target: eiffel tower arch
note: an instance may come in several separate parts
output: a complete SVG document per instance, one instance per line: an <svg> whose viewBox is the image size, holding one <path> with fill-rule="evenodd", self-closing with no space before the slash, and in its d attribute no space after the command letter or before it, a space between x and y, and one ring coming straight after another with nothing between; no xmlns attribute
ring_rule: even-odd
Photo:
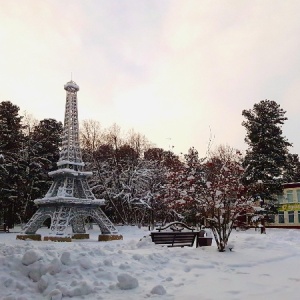
<svg viewBox="0 0 300 300"><path fill-rule="evenodd" d="M66 99L64 123L62 138L62 148L60 152L60 157L57 163L58 169L48 173L53 179L51 187L43 198L33 201L40 207L25 226L20 235L17 235L17 239L24 239L31 238L37 240L41 239L40 235L35 233L41 227L46 219L51 218L51 223L48 236L44 236L44 240L61 241L71 241L72 238L90 238L85 229L85 221L88 217L92 218L99 227L101 232L98 239L100 241L122 239L116 228L100 207L105 203L105 199L96 199L88 184L87 178L93 173L84 171L84 164L79 143L79 130L77 100L77 94L79 87L73 80L64 85L66 92Z"/></svg>

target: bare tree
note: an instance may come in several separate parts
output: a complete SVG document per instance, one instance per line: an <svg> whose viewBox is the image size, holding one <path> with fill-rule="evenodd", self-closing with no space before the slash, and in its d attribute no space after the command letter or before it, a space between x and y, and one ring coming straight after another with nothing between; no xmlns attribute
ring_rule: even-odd
<svg viewBox="0 0 300 300"><path fill-rule="evenodd" d="M37 126L39 122L32 114L30 114L26 111L24 111L22 121L23 126L23 131L24 135L29 136L33 131L36 125Z"/></svg>
<svg viewBox="0 0 300 300"><path fill-rule="evenodd" d="M107 206L108 214L114 214L115 221L126 223L139 223L144 219L149 208L149 203L153 179L155 175L156 169L150 162L143 160L143 152L149 148L150 142L142 135L131 130L126 135L116 123L106 129L102 130L99 122L89 120L82 123L81 130L81 142L84 156L84 160L88 166L89 170L93 171L93 175L90 179L90 184L96 196L107 200Z"/></svg>
<svg viewBox="0 0 300 300"><path fill-rule="evenodd" d="M153 147L153 144L143 135L134 131L133 129L132 129L128 131L126 140L126 144L127 144L131 147L140 155L141 157L144 152Z"/></svg>
<svg viewBox="0 0 300 300"><path fill-rule="evenodd" d="M84 120L81 125L80 135L80 139L81 147L86 150L92 151L92 152L96 150L103 142L104 136L104 131L102 130L100 122L93 120Z"/></svg>
<svg viewBox="0 0 300 300"><path fill-rule="evenodd" d="M212 152L208 152L209 156L204 159L198 157L198 153L195 148L190 148L188 153L183 157L185 158L184 165L169 171L167 175L168 201L168 207L174 211L183 218L187 222L195 224L200 223L210 227L212 231L220 252L224 251L230 235L236 221L243 216L254 212L252 199L248 198L246 189L240 181L244 171L241 165L242 161L240 153L228 146L221 146Z"/></svg>
<svg viewBox="0 0 300 300"><path fill-rule="evenodd" d="M244 172L244 171L241 165L241 156L229 147L220 146L213 154L203 165L204 174L203 182L200 189L199 197L197 201L199 212L211 229L220 252L224 252L235 222L242 216L253 213L254 211L252 199L248 197L246 189L241 182L241 178Z"/></svg>

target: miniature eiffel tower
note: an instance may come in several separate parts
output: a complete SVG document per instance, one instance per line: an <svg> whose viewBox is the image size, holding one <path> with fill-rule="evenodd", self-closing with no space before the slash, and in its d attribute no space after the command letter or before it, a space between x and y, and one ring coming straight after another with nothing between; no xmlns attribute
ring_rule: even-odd
<svg viewBox="0 0 300 300"><path fill-rule="evenodd" d="M85 229L85 222L88 217L92 218L99 227L101 231L98 240L103 241L118 239L122 239L122 235L119 235L116 228L102 210L100 206L104 204L104 200L96 199L89 186L86 178L92 174L92 172L84 172L84 166L79 141L79 131L77 101L77 93L80 87L72 80L63 86L66 91L66 101L64 125L62 140L62 147L59 160L57 163L58 169L48 173L54 179L50 188L45 197L34 201L39 207L37 211L25 226L22 233L16 239L24 239L29 238L37 240L41 239L40 235L35 233L41 227L46 219L51 218L50 232L49 236L45 236L43 240L62 241L71 241L72 238L90 238ZM68 233L69 230L72 229L72 233Z"/></svg>

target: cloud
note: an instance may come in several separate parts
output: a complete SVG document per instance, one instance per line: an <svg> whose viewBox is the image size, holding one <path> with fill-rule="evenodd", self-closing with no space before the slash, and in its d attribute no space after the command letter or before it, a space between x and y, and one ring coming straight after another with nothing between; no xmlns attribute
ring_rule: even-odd
<svg viewBox="0 0 300 300"><path fill-rule="evenodd" d="M184 8L179 5L174 7L166 23L165 34L171 58L167 66L162 67L172 83L177 95L183 95L182 100L192 107L194 121L197 120L197 128L211 127L216 143L228 143L238 147L243 147L244 131L241 125L242 120L241 115L242 110L252 108L254 103L267 98L273 98L280 103L284 101L282 97L285 89L291 84L289 80L294 76L295 66L299 63L297 53L299 46L298 38L299 28L297 20L297 9L298 5L295 1L290 5L280 2L239 2L235 1L227 2L200 2L189 1ZM203 150L203 141L208 138L201 135L196 143L197 147ZM190 130L196 130L191 125ZM190 122L190 118L185 121Z"/></svg>
<svg viewBox="0 0 300 300"><path fill-rule="evenodd" d="M0 66L2 74L1 79L0 100L10 100L38 118L53 117L62 120L65 94L63 86L73 72L73 79L80 85L79 100L79 119L95 119L107 126L116 123L126 129L134 128L145 135L159 146L166 148L172 143L176 152L186 152L189 147L195 146L201 154L205 154L209 140L213 135L215 146L221 143L245 149L244 138L245 132L242 126L242 110L252 108L253 104L265 99L276 100L285 109L290 120L285 128L287 137L294 143L295 150L300 151L300 141L293 131L299 112L297 101L299 77L299 44L300 24L298 20L299 2L295 1L188 1L92 1L22 1L10 0L2 3L0 14Z"/></svg>

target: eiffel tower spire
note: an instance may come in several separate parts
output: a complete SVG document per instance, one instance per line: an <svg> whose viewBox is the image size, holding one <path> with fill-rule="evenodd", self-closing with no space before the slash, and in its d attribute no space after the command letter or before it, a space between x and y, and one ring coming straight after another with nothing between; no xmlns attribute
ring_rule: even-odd
<svg viewBox="0 0 300 300"><path fill-rule="evenodd" d="M58 169L48 173L55 179L44 198L34 200L35 204L42 205L48 203L52 203L89 204L104 204L104 200L96 199L91 190L87 182L87 177L93 174L90 172L84 172L84 164L79 143L79 128L78 117L77 92L79 91L79 87L73 80L64 85L66 92L66 100L64 124L62 139L62 148L60 152L60 157L57 163Z"/></svg>
<svg viewBox="0 0 300 300"><path fill-rule="evenodd" d="M79 127L78 118L77 93L79 90L79 86L72 80L66 84L65 83L64 89L67 91L66 100L63 136L62 137L62 150L60 153L60 158L58 164L59 165L69 164L75 166L83 166L81 151L79 143Z"/></svg>
<svg viewBox="0 0 300 300"><path fill-rule="evenodd" d="M99 235L99 240L121 239L122 237L112 223L101 209L100 206L104 204L105 200L101 199L96 199L89 186L87 181L87 177L92 175L92 172L85 172L79 141L78 107L77 106L77 93L80 87L72 80L63 86L66 91L66 100L64 124L62 139L62 148L60 152L60 157L57 163L58 169L49 173L53 178L53 182L45 197L34 201L39 207L37 211L26 225L21 235L16 237L20 239L25 239L29 235L36 236L36 231L39 229L46 219L51 218L51 223L49 236L43 238L47 240L71 240L71 238L88 238L88 234L85 233L85 220L90 217L99 225L102 235ZM73 229L71 233L67 232L69 228ZM39 239L39 234L36 238Z"/></svg>

